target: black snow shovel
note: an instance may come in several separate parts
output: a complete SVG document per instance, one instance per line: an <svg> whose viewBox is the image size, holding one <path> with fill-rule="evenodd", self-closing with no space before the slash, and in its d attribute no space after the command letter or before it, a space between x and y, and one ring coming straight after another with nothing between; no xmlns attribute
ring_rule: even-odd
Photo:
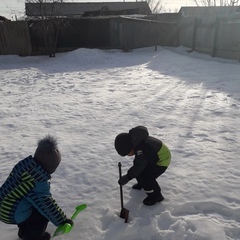
<svg viewBox="0 0 240 240"><path fill-rule="evenodd" d="M125 208L124 209L123 202L123 194L122 185L120 185L120 191L121 203L121 207L120 218L121 218L125 219L125 223L127 223L129 214L129 210ZM119 161L118 165L119 169L119 178L123 177L122 176L121 169L121 164Z"/></svg>

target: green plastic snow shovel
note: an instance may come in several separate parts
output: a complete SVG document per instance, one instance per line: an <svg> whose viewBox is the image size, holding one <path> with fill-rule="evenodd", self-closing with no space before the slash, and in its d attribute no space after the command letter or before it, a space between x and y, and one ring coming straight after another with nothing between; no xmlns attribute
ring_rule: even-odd
<svg viewBox="0 0 240 240"><path fill-rule="evenodd" d="M65 224L58 227L55 231L53 235L53 237L68 233L70 232L73 227L71 224L67 223L65 223ZM83 205L80 205L75 208L76 210L72 216L71 219L74 220L76 218L80 211L84 210L87 206L86 204L81 204Z"/></svg>

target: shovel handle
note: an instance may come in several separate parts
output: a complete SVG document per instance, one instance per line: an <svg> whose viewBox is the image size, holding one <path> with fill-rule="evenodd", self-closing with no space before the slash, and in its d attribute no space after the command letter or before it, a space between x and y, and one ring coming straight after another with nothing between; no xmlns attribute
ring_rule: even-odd
<svg viewBox="0 0 240 240"><path fill-rule="evenodd" d="M83 204L78 206L74 209L76 210L72 216L71 219L74 220L80 211L84 210L87 206L86 204Z"/></svg>
<svg viewBox="0 0 240 240"><path fill-rule="evenodd" d="M58 226L58 227L55 231L53 235L53 237L70 232L73 227L74 226L68 223L66 223L63 225ZM75 211L71 218L73 221L79 213L79 212L83 210L88 206L85 204L81 204L83 205L76 206Z"/></svg>
<svg viewBox="0 0 240 240"><path fill-rule="evenodd" d="M122 185L120 185L120 192L121 206L123 209L123 194ZM121 162L118 163L119 171L119 178L123 177L122 176L121 167Z"/></svg>
<svg viewBox="0 0 240 240"><path fill-rule="evenodd" d="M121 167L121 162L118 163L119 171L119 178L123 177L122 176Z"/></svg>

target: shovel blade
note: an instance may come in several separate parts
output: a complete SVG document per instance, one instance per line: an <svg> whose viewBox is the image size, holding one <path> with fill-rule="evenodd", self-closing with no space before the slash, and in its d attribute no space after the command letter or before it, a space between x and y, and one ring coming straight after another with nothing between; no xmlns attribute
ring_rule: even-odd
<svg viewBox="0 0 240 240"><path fill-rule="evenodd" d="M122 208L120 214L120 218L121 218L125 219L125 223L127 223L128 222L129 210L125 208Z"/></svg>
<svg viewBox="0 0 240 240"><path fill-rule="evenodd" d="M60 235L65 234L69 232L70 232L73 227L71 224L66 223L63 225L59 226L56 230L53 235L53 237Z"/></svg>
<svg viewBox="0 0 240 240"><path fill-rule="evenodd" d="M60 225L55 231L53 235L53 237L58 236L60 235L69 233L72 229L73 227L74 226L68 223L63 224L65 225ZM77 206L75 209L75 211L71 218L73 221L79 213L79 212L83 210L88 206L85 204L84 204Z"/></svg>

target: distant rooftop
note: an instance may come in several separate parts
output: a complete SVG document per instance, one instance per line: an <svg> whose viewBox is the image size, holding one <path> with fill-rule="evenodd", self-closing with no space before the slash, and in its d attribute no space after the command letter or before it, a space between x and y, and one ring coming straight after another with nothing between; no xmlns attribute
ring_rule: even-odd
<svg viewBox="0 0 240 240"><path fill-rule="evenodd" d="M111 11L122 11L127 10L125 11L133 10L139 14L151 14L151 11L147 2L95 2L89 3L69 2L62 3L46 3L42 4L36 3L25 3L26 16L82 16L84 13L89 12L100 11L104 12Z"/></svg>
<svg viewBox="0 0 240 240"><path fill-rule="evenodd" d="M240 8L239 6L219 6L201 7L198 6L194 7L181 7L181 9L179 11L180 14L185 17L188 16L198 17L209 16L216 17L220 16L223 17L234 13L239 12Z"/></svg>

